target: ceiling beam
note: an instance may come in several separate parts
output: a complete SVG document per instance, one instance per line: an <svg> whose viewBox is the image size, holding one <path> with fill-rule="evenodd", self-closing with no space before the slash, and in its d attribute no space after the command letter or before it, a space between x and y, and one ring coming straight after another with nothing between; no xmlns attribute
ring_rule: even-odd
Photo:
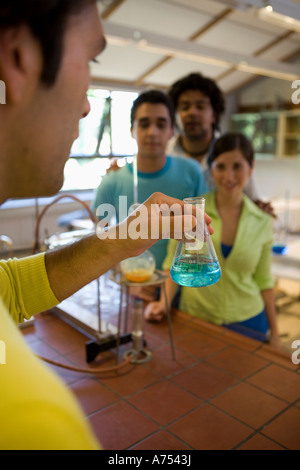
<svg viewBox="0 0 300 470"><path fill-rule="evenodd" d="M146 77L150 75L167 63L174 57L170 56L166 56L149 69L144 73L137 79L136 78L135 84L139 86L140 85L142 85Z"/></svg>
<svg viewBox="0 0 300 470"><path fill-rule="evenodd" d="M109 22L103 21L103 25L105 34L109 43L126 46L134 44L137 49L175 58L179 58L200 63L206 63L219 66L226 68L230 68L234 66L239 70L241 70L258 75L267 76L275 78L279 78L291 81L298 79L300 75L299 67L294 66L286 63L273 61L250 55L235 53L222 49L203 45L187 40L183 40L152 33L148 31L137 30L130 27L123 26Z"/></svg>
<svg viewBox="0 0 300 470"><path fill-rule="evenodd" d="M261 55L265 52L284 40L288 38L295 33L291 32L293 31L289 31L284 33L283 34L262 47L253 54L255 57L259 57ZM221 74L216 78L217 82L225 78L238 69L234 66L228 70Z"/></svg>
<svg viewBox="0 0 300 470"><path fill-rule="evenodd" d="M233 11L230 9L226 9L225 11L220 14L212 20L206 25L202 28L189 37L188 40L192 42L195 41L203 34L213 27L231 13ZM143 74L137 79L135 83L138 85L142 85L143 82L146 77L150 75L168 62L173 59L173 56L168 55L162 59Z"/></svg>
<svg viewBox="0 0 300 470"><path fill-rule="evenodd" d="M142 90L142 87L138 87L136 85L133 81L127 80L123 80L98 76L92 76L90 82L91 86L105 88L109 90L111 89L114 90L118 89L123 90L128 90L136 92L139 88Z"/></svg>
<svg viewBox="0 0 300 470"><path fill-rule="evenodd" d="M226 9L210 21L203 27L200 30L189 37L189 41L195 41L198 39L212 28L215 26L233 12L233 9Z"/></svg>
<svg viewBox="0 0 300 470"><path fill-rule="evenodd" d="M111 4L107 7L101 15L101 18L104 19L108 19L126 0L113 0Z"/></svg>
<svg viewBox="0 0 300 470"><path fill-rule="evenodd" d="M263 8L270 4L272 7L274 12L284 15L289 16L295 19L300 20L300 9L298 4L291 0L230 0L222 0L222 3L236 9L246 9L250 7L257 9Z"/></svg>
<svg viewBox="0 0 300 470"><path fill-rule="evenodd" d="M250 77L250 78L245 80L244 82L239 84L238 86L234 87L233 88L226 91L226 94L230 94L253 83L257 80L257 77ZM291 61L296 59L300 57L300 49L299 49L292 54L290 54L281 59L284 61ZM219 78L219 76L217 80L221 79Z"/></svg>

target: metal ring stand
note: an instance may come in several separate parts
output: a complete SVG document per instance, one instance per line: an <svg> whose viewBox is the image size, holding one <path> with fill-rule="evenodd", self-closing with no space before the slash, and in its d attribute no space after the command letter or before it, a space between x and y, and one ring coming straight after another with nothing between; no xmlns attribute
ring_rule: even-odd
<svg viewBox="0 0 300 470"><path fill-rule="evenodd" d="M128 318L129 304L129 287L140 287L160 285L163 291L164 296L167 315L170 341L172 355L172 359L175 360L175 349L174 344L172 327L171 314L168 302L165 285L165 281L167 276L163 271L156 270L149 280L145 282L141 283L135 283L127 281L120 273L111 275L111 280L115 282L120 285L120 303L118 319L118 328L116 350L117 348L117 361L119 356L119 349L121 341L120 333L121 329L122 305L124 293L125 290L126 296L125 325L125 334L127 331ZM144 350L143 352L145 357L138 359L137 357L133 357L132 363L141 363L149 361L152 354ZM125 355L129 355L132 354L132 351L128 351Z"/></svg>
<svg viewBox="0 0 300 470"><path fill-rule="evenodd" d="M133 349L130 350L126 351L123 356L125 360L132 356L131 363L136 364L142 364L150 361L152 356L151 352L150 352L146 350L140 351L138 355Z"/></svg>

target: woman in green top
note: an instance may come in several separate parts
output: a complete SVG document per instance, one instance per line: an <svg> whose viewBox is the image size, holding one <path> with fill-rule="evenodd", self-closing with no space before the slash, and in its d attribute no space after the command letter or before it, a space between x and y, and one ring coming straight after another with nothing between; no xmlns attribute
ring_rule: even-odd
<svg viewBox="0 0 300 470"><path fill-rule="evenodd" d="M182 287L179 308L192 315L213 323L226 326L239 332L263 341L269 340L272 345L279 346L279 340L276 322L276 312L271 271L271 252L273 237L272 218L256 206L242 191L254 169L254 156L251 144L242 134L228 133L219 138L214 147L209 163L210 170L216 185L216 191L204 195L206 202L206 211L211 216L214 229L213 241L222 271L222 277L218 283L208 287L196 288ZM160 321L166 313L163 300L148 305L145 311L145 316L149 321ZM177 241L170 241L168 249L168 253L163 266L166 271L170 269ZM166 285L169 301L173 300L178 287L169 277Z"/></svg>

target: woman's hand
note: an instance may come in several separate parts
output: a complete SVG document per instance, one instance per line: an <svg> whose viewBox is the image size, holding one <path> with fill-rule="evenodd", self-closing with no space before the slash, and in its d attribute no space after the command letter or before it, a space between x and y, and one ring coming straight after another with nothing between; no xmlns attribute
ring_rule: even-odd
<svg viewBox="0 0 300 470"><path fill-rule="evenodd" d="M278 335L279 334L272 335L271 333L268 344L273 347L279 349L280 349L281 345L280 344L280 339Z"/></svg>
<svg viewBox="0 0 300 470"><path fill-rule="evenodd" d="M138 286L131 286L129 290L131 296L137 297L147 302L154 302L157 297L157 286L146 286L142 287L137 285Z"/></svg>
<svg viewBox="0 0 300 470"><path fill-rule="evenodd" d="M144 311L144 316L147 321L152 322L160 322L166 315L166 309L164 303L160 301L155 301L157 302L152 302L148 304Z"/></svg>

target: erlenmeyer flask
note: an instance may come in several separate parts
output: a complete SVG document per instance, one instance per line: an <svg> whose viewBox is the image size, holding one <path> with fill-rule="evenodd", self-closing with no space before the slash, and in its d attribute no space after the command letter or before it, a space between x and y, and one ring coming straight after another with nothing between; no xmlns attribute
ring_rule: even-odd
<svg viewBox="0 0 300 470"><path fill-rule="evenodd" d="M205 207L205 199L199 197L183 199L185 204L189 204L196 205L196 210L197 226L195 232L186 233L185 236L186 241L182 242L178 242L177 248L174 256L170 272L171 277L177 284L188 287L199 287L208 286L218 282L221 276L221 271L218 259L206 224L204 219Z"/></svg>

